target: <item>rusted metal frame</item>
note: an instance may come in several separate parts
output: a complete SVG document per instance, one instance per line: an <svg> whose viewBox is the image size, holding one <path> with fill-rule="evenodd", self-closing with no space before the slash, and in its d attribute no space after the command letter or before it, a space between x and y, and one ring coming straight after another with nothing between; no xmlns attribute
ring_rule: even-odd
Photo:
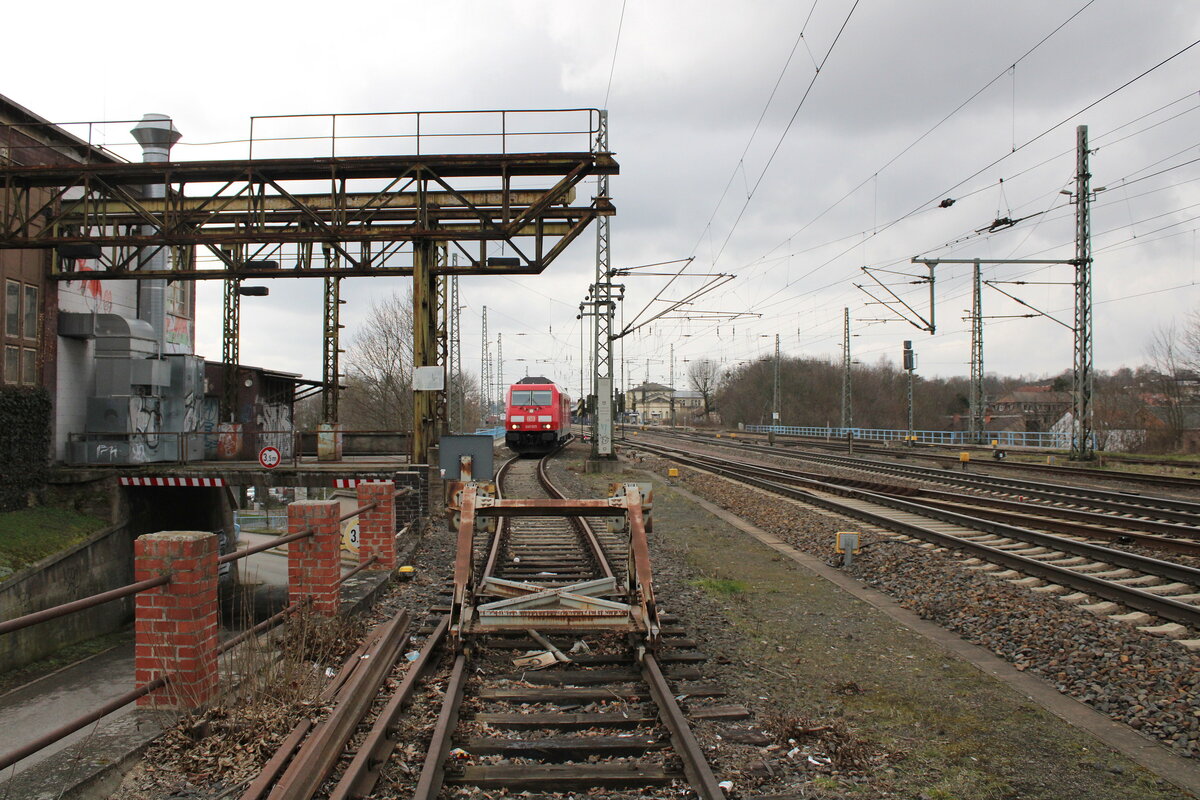
<svg viewBox="0 0 1200 800"><path fill-rule="evenodd" d="M91 608L167 584L171 581L171 576L168 574L155 577L38 611L8 620L0 622L0 635L10 633L27 627Z"/></svg>
<svg viewBox="0 0 1200 800"><path fill-rule="evenodd" d="M527 207L515 217L507 222L506 227L510 236L514 230L518 229L526 222L538 218L541 214L570 188L578 183L589 174L587 161L581 161L578 165L560 179L554 186L547 190L537 202Z"/></svg>
<svg viewBox="0 0 1200 800"><path fill-rule="evenodd" d="M379 714L339 782L330 795L329 800L347 800L354 797L365 797L371 795L379 779L381 766L385 764L398 745L397 728L404 705L408 703L420 680L433 664L433 654L442 644L449 628L449 616L442 616L398 687Z"/></svg>
<svg viewBox="0 0 1200 800"><path fill-rule="evenodd" d="M374 219L377 214L387 206L372 207L374 203L393 193L391 189L407 178L407 184L396 191L402 193L417 180L411 176L411 169L394 178L389 184L360 206L354 216L348 219L348 223L361 222L368 224ZM373 209L373 214L364 217L365 212Z"/></svg>
<svg viewBox="0 0 1200 800"><path fill-rule="evenodd" d="M405 609L387 623L377 645L338 696L338 703L328 717L316 726L302 744L269 796L275 800L307 800L315 795L335 765L343 748L368 710L380 685L386 680L409 636L410 617Z"/></svg>
<svg viewBox="0 0 1200 800"><path fill-rule="evenodd" d="M451 633L456 642L460 640L463 626L468 620L470 610L468 594L470 590L473 566L473 544L476 509L477 487L473 484L469 484L463 490L458 531L454 577L454 591L451 604L450 617Z"/></svg>
<svg viewBox="0 0 1200 800"><path fill-rule="evenodd" d="M240 800L259 800L274 782L288 761L292 758L313 725L313 719L305 717L298 722L272 757L240 796Z"/></svg>
<svg viewBox="0 0 1200 800"><path fill-rule="evenodd" d="M534 591L526 593L522 592L513 596L480 605L479 609L497 610L511 608L535 608L539 606L556 602L559 598L568 597L574 603L587 605L599 595L608 594L615 590L615 579L610 577L559 587L551 588L539 587ZM601 601L605 606L613 608L619 605L628 608L628 604Z"/></svg>
<svg viewBox="0 0 1200 800"><path fill-rule="evenodd" d="M320 229L327 233L330 239L323 242L337 252L349 263L359 267L358 260L349 254L341 244L336 233L318 213L305 205L281 186L277 181L267 178L264 183L271 186L283 196L291 202Z"/></svg>
<svg viewBox="0 0 1200 800"><path fill-rule="evenodd" d="M653 576L646 532L640 491L635 484L626 484L626 496L630 533L629 572L633 585L636 589L636 599L642 611L642 618L648 642L652 647L657 646L661 631L656 600L653 588Z"/></svg>
<svg viewBox="0 0 1200 800"><path fill-rule="evenodd" d="M528 262L528 258L516 245L512 240L513 234L509 226L502 227L496 224L489 214L482 211L480 207L470 201L456 189L451 186L437 174L431 172L429 177L450 194L460 200L465 208L478 219L483 227L491 229L514 249L521 258ZM503 192L505 213L507 213L509 193L506 186Z"/></svg>
<svg viewBox="0 0 1200 800"><path fill-rule="evenodd" d="M618 498L596 499L521 498L504 500L487 497L478 497L475 506L475 513L480 517L529 516L550 516L574 512L578 515L601 516L623 516L626 512L626 502Z"/></svg>
<svg viewBox="0 0 1200 800"><path fill-rule="evenodd" d="M212 226L173 232L169 243L176 246L213 244L302 243L325 243L332 238L340 242L408 242L428 239L478 241L484 246L491 241L502 241L492 231L484 230L465 211L447 210L438 212L438 219L450 219L460 216L465 222L439 223L439 227L429 229L407 222L401 225L360 227L331 231L299 226L299 222L310 219L309 212L295 212L301 219L290 220L287 224L260 230L241 227L220 228ZM0 239L0 250L45 248L66 244L94 243L103 246L143 247L158 244L162 238L151 234L98 232L91 234L76 233L25 239ZM574 207L555 212L561 221L543 220L540 227L543 236L575 236L595 215L591 209ZM438 273L455 274L490 273L505 274L528 274L529 267L493 267L472 258L472 264L459 264L457 268L439 268ZM517 236L531 238L538 235L539 225L526 225Z"/></svg>
<svg viewBox="0 0 1200 800"><path fill-rule="evenodd" d="M43 226L37 231L33 231L33 226L38 216L53 208L67 192L79 186L76 184L70 184L48 192L49 197L35 210L31 201L33 190L29 187L23 187L25 213L23 217L16 214L9 215L10 219L16 220L16 224L10 228L6 225L5 237L12 237L22 230L26 231L26 237L31 241L51 236L50 232L61 222L63 216L60 205L58 211L53 213L43 222ZM91 190L84 184L83 189L86 196Z"/></svg>
<svg viewBox="0 0 1200 800"><path fill-rule="evenodd" d="M579 220L570 228L538 263L543 268L553 262L562 251L584 231L587 227L599 214L594 208L580 216Z"/></svg>
<svg viewBox="0 0 1200 800"><path fill-rule="evenodd" d="M99 186L100 191L115 197L130 206L136 217L141 220L141 224L156 228L159 235L165 237L167 233L166 224L164 219L155 215L144 208L141 204L141 198L137 197L126 190L123 186L112 185L97 176L96 182ZM95 227L104 227L102 223Z"/></svg>
<svg viewBox="0 0 1200 800"><path fill-rule="evenodd" d="M238 180L248 169L283 181L324 180L333 168L348 179L387 179L415 164L427 165L446 177L499 177L506 173L515 176L531 176L565 174L581 161L592 162L591 171L613 175L619 173L619 167L609 155L586 152L562 152L558 153L484 154L451 154L384 156L363 156L330 158L236 159L161 163L139 162L78 164L70 166L12 166L0 168L0 176L11 177L16 183L33 187L59 186L77 176L104 176L107 180L129 185L165 184L164 174L170 172L186 183L217 183L231 179Z"/></svg>
<svg viewBox="0 0 1200 800"><path fill-rule="evenodd" d="M641 658L641 673L660 712L660 717L670 732L673 748L680 757L691 788L701 800L725 800L725 795L705 758L703 750L691 730L687 720L675 699L671 688L652 654L646 652Z"/></svg>
<svg viewBox="0 0 1200 800"><path fill-rule="evenodd" d="M739 476L729 468L695 461L692 466L733 477L737 480L812 504L916 537L953 550L963 550L1012 569L1187 625L1200 625L1200 608L1184 603L1059 567L982 544L871 512L795 487L746 475ZM844 487L829 486L822 490L835 494L848 494ZM692 460L686 456L674 455L673 459L685 464Z"/></svg>
<svg viewBox="0 0 1200 800"><path fill-rule="evenodd" d="M601 544L593 529L582 516L568 516L570 523L587 548L594 566L605 578L614 577L614 573ZM552 453L539 460L537 471L537 477L544 490L556 499L564 499L563 494L554 486L545 468Z"/></svg>
<svg viewBox="0 0 1200 800"><path fill-rule="evenodd" d="M109 701L98 708L49 732L26 744L0 757L0 771L5 770L30 755L91 724L146 695L165 687L169 681L169 676L160 676L146 684L129 691Z"/></svg>
<svg viewBox="0 0 1200 800"><path fill-rule="evenodd" d="M460 652L457 656L446 688L443 702L421 773L412 796L414 800L435 800L441 790L444 773L444 762L449 752L460 709L466 681L466 667L467 655Z"/></svg>

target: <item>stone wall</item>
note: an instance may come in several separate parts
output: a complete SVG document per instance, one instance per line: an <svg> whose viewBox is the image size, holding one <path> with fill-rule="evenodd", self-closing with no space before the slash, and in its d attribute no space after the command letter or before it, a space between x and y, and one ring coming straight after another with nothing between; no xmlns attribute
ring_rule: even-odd
<svg viewBox="0 0 1200 800"><path fill-rule="evenodd" d="M0 583L0 619L9 619L113 589L133 582L133 536L126 521L93 534L84 541L23 570ZM132 599L126 598L0 636L0 672L19 667L46 656L63 647L119 630L132 619Z"/></svg>

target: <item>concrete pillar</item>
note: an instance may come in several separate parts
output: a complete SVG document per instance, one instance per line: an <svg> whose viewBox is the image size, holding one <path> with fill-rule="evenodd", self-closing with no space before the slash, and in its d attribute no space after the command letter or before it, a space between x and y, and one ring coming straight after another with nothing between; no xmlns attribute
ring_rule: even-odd
<svg viewBox="0 0 1200 800"><path fill-rule="evenodd" d="M361 564L372 556L379 556L374 568L392 570L397 567L396 546L396 529L395 483L391 481L357 483L357 498L360 506L377 503L376 507L359 514L359 559Z"/></svg>
<svg viewBox="0 0 1200 800"><path fill-rule="evenodd" d="M169 676L170 681L165 687L139 699L139 705L165 709L192 709L209 702L216 693L218 678L217 653L218 606L217 601L218 538L214 533L189 531L166 531L140 536L135 543L135 581L143 581L166 573L171 575L171 583L137 594L135 602L135 681L140 687L161 676Z"/></svg>
<svg viewBox="0 0 1200 800"><path fill-rule="evenodd" d="M288 534L296 533L311 527L315 533L307 537L288 543L288 570L289 602L295 602L307 598L311 599L312 609L319 614L331 617L337 613L339 602L340 552L340 504L335 501L297 501L288 505Z"/></svg>

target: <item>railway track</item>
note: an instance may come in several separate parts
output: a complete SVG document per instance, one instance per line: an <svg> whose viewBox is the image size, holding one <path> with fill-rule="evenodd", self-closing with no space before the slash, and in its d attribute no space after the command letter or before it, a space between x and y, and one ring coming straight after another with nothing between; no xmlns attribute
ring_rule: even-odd
<svg viewBox="0 0 1200 800"><path fill-rule="evenodd" d="M994 496L1004 496L1023 504L1039 503L1049 507L1064 508L1101 513L1111 519L1137 520L1138 524L1173 523L1172 528L1158 527L1161 532L1184 536L1187 528L1196 530L1192 538L1200 537L1200 503L1191 501L1130 492L1120 492L944 469L887 463L874 460L820 453L803 453L762 446L744 445L723 445L736 448L741 452L759 453L779 458L885 475L965 489ZM706 437L698 440L711 447L715 441Z"/></svg>
<svg viewBox="0 0 1200 800"><path fill-rule="evenodd" d="M460 545L450 606L433 610L418 631L403 611L374 630L322 697L334 707L322 722L302 721L244 795L244 799L372 797L402 744L399 734L407 709L422 682L437 686L441 699L436 714L420 770L409 767L406 778L389 778L385 794L427 798L477 793L486 797L578 791L613 797L673 796L720 800L725 797L677 699L687 697L689 713L698 719L741 719L750 715L743 707L718 705L723 690L702 680L703 657L672 618L656 611L648 568L643 521L650 508L634 484L610 500L568 501L548 481L544 462L513 459L498 472L499 493L488 497L485 486L465 484L454 503ZM402 658L414 636L423 636L419 653ZM494 527L476 521L498 519Z"/></svg>
<svg viewBox="0 0 1200 800"><path fill-rule="evenodd" d="M965 445L957 450L982 454L988 459L988 466L1000 470L1018 470L1063 476L1071 476L1103 481L1117 481L1159 487L1174 487L1186 489L1200 489L1200 478L1182 475L1155 475L1122 470L1100 469L1057 464L1053 465L1024 462L996 462L990 460L991 449L977 445ZM959 463L959 453L932 452L925 446L899 449L872 447L857 439L853 449L862 454L889 457L915 458L955 465ZM845 451L846 441L832 441L820 439L781 436L776 437L776 443L789 448L806 447ZM1105 460L1150 466L1180 466L1175 462L1114 459L1106 454ZM747 434L755 437L754 442L766 439L764 434Z"/></svg>
<svg viewBox="0 0 1200 800"><path fill-rule="evenodd" d="M1008 578L1035 591L1053 594L1096 613L1119 615L1123 607L1136 610L1126 620L1174 638L1195 637L1200 625L1200 569L1114 549L1082 536L1044 533L1024 526L990 520L922 502L843 485L825 475L816 480L778 468L733 461L729 459L641 443L642 448L666 458L778 494L841 513L869 523L878 535L906 539L966 553L969 566L992 571L996 577Z"/></svg>

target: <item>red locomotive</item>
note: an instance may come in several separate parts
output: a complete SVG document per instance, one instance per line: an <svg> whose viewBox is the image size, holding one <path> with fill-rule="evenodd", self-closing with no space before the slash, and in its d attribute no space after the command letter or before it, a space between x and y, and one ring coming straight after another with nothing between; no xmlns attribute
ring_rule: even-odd
<svg viewBox="0 0 1200 800"><path fill-rule="evenodd" d="M546 377L525 377L509 388L506 406L505 437L506 446L519 454L544 454L553 450L570 436L571 406L570 397L555 384Z"/></svg>

